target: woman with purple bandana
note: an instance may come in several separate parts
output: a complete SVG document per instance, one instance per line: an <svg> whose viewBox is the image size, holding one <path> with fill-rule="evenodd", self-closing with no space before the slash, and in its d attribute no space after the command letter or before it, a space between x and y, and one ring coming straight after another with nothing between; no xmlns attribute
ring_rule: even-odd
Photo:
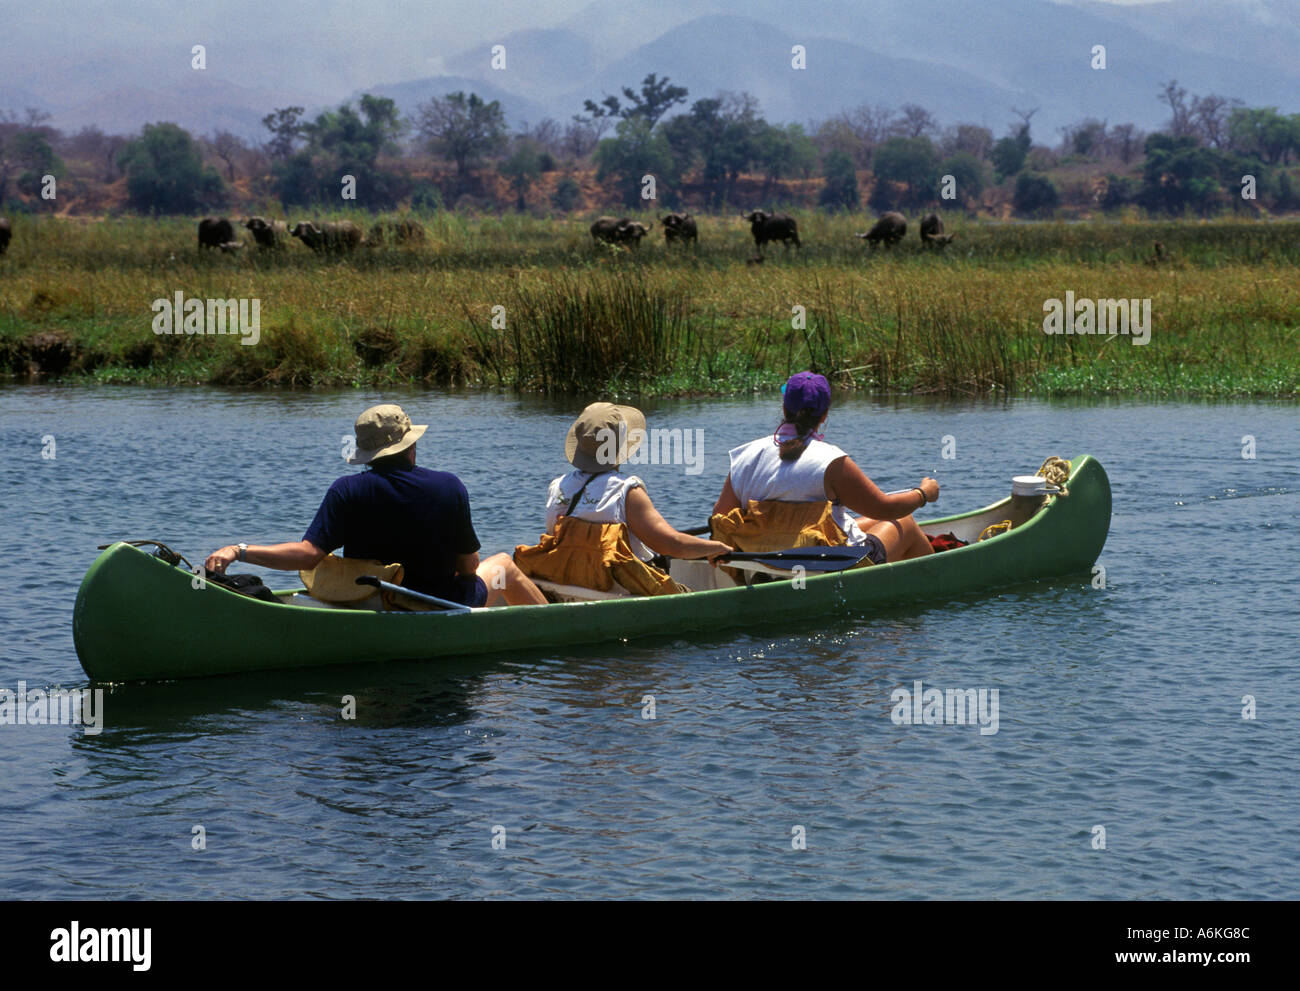
<svg viewBox="0 0 1300 991"><path fill-rule="evenodd" d="M831 387L824 376L805 371L791 377L784 388L783 421L773 437L766 436L730 451L731 469L712 513L716 515L747 508L751 502L769 501L803 503L830 502L833 518L845 535L847 545L869 547L868 558L878 564L933 554L930 542L910 514L938 498L939 486L933 478L924 478L918 487L893 496L883 493L841 449L824 441L821 431L829 413Z"/></svg>

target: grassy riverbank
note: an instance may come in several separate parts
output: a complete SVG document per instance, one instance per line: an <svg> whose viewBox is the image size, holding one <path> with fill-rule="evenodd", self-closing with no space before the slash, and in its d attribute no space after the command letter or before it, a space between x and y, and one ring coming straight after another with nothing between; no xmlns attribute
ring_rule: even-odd
<svg viewBox="0 0 1300 991"><path fill-rule="evenodd" d="M198 252L192 220L17 220L9 254L0 260L0 369L19 380L36 375L108 382L205 383L287 387L404 384L449 384L605 395L723 393L773 388L791 371L813 366L845 387L895 392L1248 396L1300 396L1300 222L985 224L945 218L957 238L945 255L922 251L911 219L908 239L897 250L870 252L852 235L866 220L801 213L801 252L768 246L766 262L755 264L747 226L737 218L700 218L700 248L666 250L658 231L636 252L592 246L586 221L439 215L425 224L431 239L424 247L361 249L347 258L319 258L295 242L275 254ZM244 347L237 337L155 335L151 302L181 292L191 298L260 298L260 341ZM1042 331L1045 299L1075 297L1151 299L1151 343L1135 346L1129 337L1049 336Z"/></svg>

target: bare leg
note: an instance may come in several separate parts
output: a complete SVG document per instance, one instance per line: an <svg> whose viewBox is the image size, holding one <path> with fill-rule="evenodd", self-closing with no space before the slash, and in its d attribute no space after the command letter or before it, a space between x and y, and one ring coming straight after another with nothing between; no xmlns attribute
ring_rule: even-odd
<svg viewBox="0 0 1300 991"><path fill-rule="evenodd" d="M933 553L932 545L912 516L910 515L898 520L875 520L865 517L857 519L859 528L878 537L886 548L887 558L890 562L925 556Z"/></svg>
<svg viewBox="0 0 1300 991"><path fill-rule="evenodd" d="M509 554L499 553L481 562L476 573L485 582L488 592L486 606L544 604L548 601L540 590L517 566Z"/></svg>

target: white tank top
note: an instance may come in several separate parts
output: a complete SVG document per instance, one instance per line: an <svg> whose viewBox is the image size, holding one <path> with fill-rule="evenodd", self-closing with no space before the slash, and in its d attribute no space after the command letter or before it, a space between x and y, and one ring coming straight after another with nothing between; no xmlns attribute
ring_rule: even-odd
<svg viewBox="0 0 1300 991"><path fill-rule="evenodd" d="M644 488L644 483L639 477L610 472L593 477L588 473L575 469L569 473L554 480L549 487L546 508L546 532L554 533L557 519L564 513L574 496L588 479L592 477L571 515L575 518L594 523L610 524L627 523L626 500L628 492L639 486ZM628 528L629 545L633 553L643 561L648 561L655 556Z"/></svg>
<svg viewBox="0 0 1300 991"><path fill-rule="evenodd" d="M827 501L824 478L827 468L836 460L846 456L846 452L834 445L818 440L810 440L799 457L791 461L783 461L772 436L768 435L730 451L730 475L732 488L743 510L751 501L816 502ZM840 504L832 503L833 518L846 535L848 545L855 546L866 543L866 535L858 528L855 518Z"/></svg>

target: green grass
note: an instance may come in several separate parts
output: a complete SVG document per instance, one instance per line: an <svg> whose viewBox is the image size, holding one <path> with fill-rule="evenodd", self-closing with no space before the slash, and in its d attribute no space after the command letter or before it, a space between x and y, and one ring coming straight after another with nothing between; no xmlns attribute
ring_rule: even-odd
<svg viewBox="0 0 1300 991"><path fill-rule="evenodd" d="M801 251L769 246L764 264L747 264L755 248L739 217L702 217L699 249L666 249L658 231L635 252L593 245L584 220L438 215L425 223L430 239L424 247L363 249L346 258L319 258L295 242L275 254L198 252L193 221L132 218L94 222L16 217L13 243L0 264L0 371L124 383L213 383L264 387L462 385L544 392L627 396L743 393L776 388L791 371L812 367L845 389L936 394L1299 396L1300 377L1300 223L1250 221L999 224L944 218L956 240L945 255L922 251L914 230L896 250L870 252L852 234L868 227L866 218L800 213ZM1079 297L1152 299L1151 344L1135 347L1127 338L1050 337L1042 332L1043 302L1071 290ZM181 291L190 298L260 298L261 342L243 347L237 338L153 335L151 301Z"/></svg>

